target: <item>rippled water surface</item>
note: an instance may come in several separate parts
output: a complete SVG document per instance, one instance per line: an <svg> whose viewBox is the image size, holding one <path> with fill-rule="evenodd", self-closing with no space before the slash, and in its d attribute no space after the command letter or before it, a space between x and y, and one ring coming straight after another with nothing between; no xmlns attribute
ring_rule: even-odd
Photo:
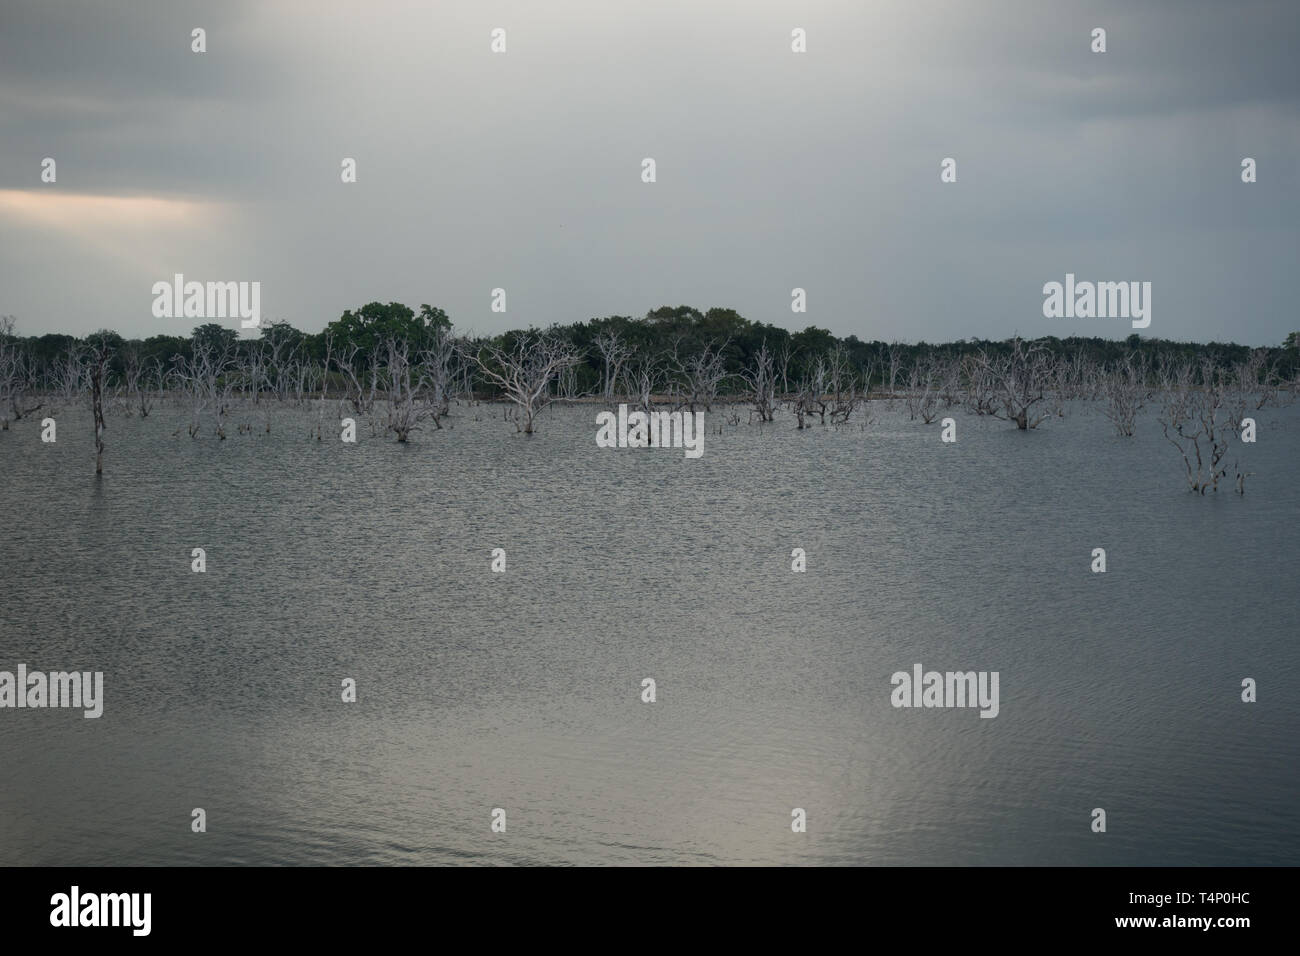
<svg viewBox="0 0 1300 956"><path fill-rule="evenodd" d="M1186 493L1179 458L1147 416L1134 440L1117 439L1096 409L1080 408L1029 433L957 412L958 443L878 403L865 430L729 425L710 414L703 458L687 461L680 451L597 449L593 408L550 409L534 438L519 437L494 406L459 409L450 426L403 446L361 430L357 446L308 438L315 413L285 409L251 434L189 440L181 411L162 408L147 420L111 417L104 479L95 481L88 414L60 413L56 444L41 444L39 422L24 419L0 435L0 670L103 670L104 716L91 721L70 710L0 709L0 864L420 864L1300 864L1300 597L1299 407L1261 410L1245 497ZM999 671L1001 712L892 708L890 675L919 663L927 669ZM1108 573L1090 573L1092 548L1107 549ZM1258 703L1240 701L1243 677L1259 681ZM807 549L808 572L790 572L792 548ZM808 833L791 833L793 807L807 809ZM490 832L491 808L506 808L507 832ZM507 550L507 572L490 573L490 550ZM1092 808L1106 808L1107 833L1090 832ZM642 678L657 680L657 703L640 702ZM193 547L206 548L207 573L190 572ZM192 808L206 809L208 832L191 833ZM340 682L356 679L358 703L342 703Z"/></svg>

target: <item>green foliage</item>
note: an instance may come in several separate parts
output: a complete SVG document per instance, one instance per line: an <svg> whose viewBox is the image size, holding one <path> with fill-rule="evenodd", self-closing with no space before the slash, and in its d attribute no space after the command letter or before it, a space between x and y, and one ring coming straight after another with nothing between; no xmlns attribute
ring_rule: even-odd
<svg viewBox="0 0 1300 956"><path fill-rule="evenodd" d="M419 313L400 303L392 302L385 304L375 301L354 310L346 310L339 319L328 324L324 333L334 335L336 347L349 348L356 345L362 365L367 365L374 360L376 350L381 342L390 337L408 340L415 351L427 346L436 329L450 329L451 322L442 309L423 304Z"/></svg>
<svg viewBox="0 0 1300 956"><path fill-rule="evenodd" d="M121 351L126 340L119 334L112 330L102 329L94 332L85 337L84 342L87 346L97 353L103 353L111 355Z"/></svg>
<svg viewBox="0 0 1300 956"><path fill-rule="evenodd" d="M238 341L238 332L234 329L215 323L206 323L195 328L192 333L192 340L196 348L205 347L217 353L221 353L233 349Z"/></svg>
<svg viewBox="0 0 1300 956"><path fill-rule="evenodd" d="M881 384L892 354L898 357L902 379L919 359L932 353L954 359L984 351L996 356L1010 352L1011 342L968 339L935 345L865 341L852 334L842 338L814 325L798 331L747 319L731 308L677 305L655 308L639 319L615 314L548 328L545 333L568 341L583 358L575 373L579 392L596 391L605 371L596 339L611 331L638 356L654 357L667 367L700 354L705 348L721 349L729 378L723 390L739 388L740 376L764 344L774 356L789 356L788 379L795 382L832 349L843 348L860 375L865 368L873 368L872 385ZM354 347L360 368L375 362L377 346L388 336L408 339L414 357L428 345L436 330L452 330L452 322L443 309L422 303L418 312L401 303L376 301L345 312L318 333L306 333L281 320L262 325L258 338L241 339L235 328L213 322L198 326L189 338L168 334L127 341L116 333L104 329L82 340L58 333L15 339L29 354L37 369L50 369L73 348L103 340L113 354L111 373L121 374L125 353L137 354L143 363L170 366L176 356L189 357L196 345L245 354L251 349L279 344L284 358L292 351L303 361L322 362L327 338L332 337L333 357L348 355ZM1197 363L1206 356L1224 368L1246 360L1252 348L1228 343L1185 343L1140 336L1134 332L1122 339L1047 336L1035 341L1053 354L1070 358L1079 356L1105 366L1132 355L1155 366L1160 358ZM1281 347L1267 350L1267 360L1283 381L1300 374L1300 332L1292 332ZM476 355L487 342L509 351L523 334L538 334L537 328L511 330L489 338L461 339L465 355Z"/></svg>
<svg viewBox="0 0 1300 956"><path fill-rule="evenodd" d="M48 333L37 337L32 337L25 340L26 348L38 367L47 367L65 355L79 344L79 340L74 336L57 333Z"/></svg>
<svg viewBox="0 0 1300 956"><path fill-rule="evenodd" d="M300 345L304 338L304 334L285 321L275 321L260 326L260 339L270 346L288 350Z"/></svg>

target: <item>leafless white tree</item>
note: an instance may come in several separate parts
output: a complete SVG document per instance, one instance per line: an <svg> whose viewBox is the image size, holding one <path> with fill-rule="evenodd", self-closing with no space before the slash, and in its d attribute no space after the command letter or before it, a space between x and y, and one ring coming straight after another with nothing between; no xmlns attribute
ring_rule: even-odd
<svg viewBox="0 0 1300 956"><path fill-rule="evenodd" d="M360 347L354 343L339 352L334 359L335 365L343 377L347 400L356 414L369 415L372 409L378 393L378 362L376 356L371 356L368 369L362 365L359 357Z"/></svg>
<svg viewBox="0 0 1300 956"><path fill-rule="evenodd" d="M1022 339L1015 338L1009 355L990 358L986 353L981 353L982 364L997 399L997 406L990 412L994 417L1014 422L1020 431L1035 428L1050 415L1046 412L1035 408L1046 396L1051 370L1050 355L1043 346L1026 344Z"/></svg>
<svg viewBox="0 0 1300 956"><path fill-rule="evenodd" d="M860 378L862 386L862 398L863 402L869 400L873 380L875 376L876 360L872 357L867 357L861 368Z"/></svg>
<svg viewBox="0 0 1300 956"><path fill-rule="evenodd" d="M776 397L777 372L774 355L764 341L753 357L750 367L741 374L749 386L750 398L754 412L758 414L760 422L773 422L777 402Z"/></svg>
<svg viewBox="0 0 1300 956"><path fill-rule="evenodd" d="M313 392L321 372L315 364L300 356L298 356L291 369L295 405L301 407L306 400L306 395Z"/></svg>
<svg viewBox="0 0 1300 956"><path fill-rule="evenodd" d="M910 421L920 417L925 424L931 424L937 416L939 395L936 383L936 372L930 356L925 356L914 363L909 372L906 400Z"/></svg>
<svg viewBox="0 0 1300 956"><path fill-rule="evenodd" d="M441 428L440 419L449 413L452 384L453 363L460 355L459 346L450 329L439 327L433 331L428 345L420 354L422 370L433 412L433 421Z"/></svg>
<svg viewBox="0 0 1300 956"><path fill-rule="evenodd" d="M934 366L934 374L939 397L945 408L950 408L961 401L962 393L962 365L956 357L947 356L942 358L936 358Z"/></svg>
<svg viewBox="0 0 1300 956"><path fill-rule="evenodd" d="M593 341L595 346L603 361L603 383L602 396L605 404L613 404L615 389L620 378L624 363L633 355L634 349L613 328L598 334Z"/></svg>
<svg viewBox="0 0 1300 956"><path fill-rule="evenodd" d="M1266 351L1262 349L1254 349L1246 360L1237 364L1233 371L1232 382L1244 406L1252 405L1257 411L1269 405L1279 405L1280 391L1280 381L1277 374L1276 362L1270 360Z"/></svg>
<svg viewBox="0 0 1300 956"><path fill-rule="evenodd" d="M664 386L666 379L665 359L661 356L647 348L636 351L625 363L623 367L624 392L630 402L634 401L642 411L649 412L653 403L653 397Z"/></svg>
<svg viewBox="0 0 1300 956"><path fill-rule="evenodd" d="M1047 406L1052 414L1059 418L1064 418L1074 388L1071 368L1068 362L1048 351L1045 356L1044 374L1047 393Z"/></svg>
<svg viewBox="0 0 1300 956"><path fill-rule="evenodd" d="M1228 473L1224 459L1236 427L1244 413L1244 402L1210 360L1202 362L1201 373L1197 381L1190 366L1185 364L1172 370L1170 380L1175 384L1164 393L1164 403L1159 419L1165 438L1182 454L1189 490L1204 495L1207 490L1217 491L1219 481ZM1238 467L1238 489L1244 491L1244 476Z"/></svg>
<svg viewBox="0 0 1300 956"><path fill-rule="evenodd" d="M318 441L323 441L324 418L331 368L335 361L335 346L334 331L327 329L323 336L324 354L319 372L320 392L317 404L317 422L315 434Z"/></svg>
<svg viewBox="0 0 1300 956"><path fill-rule="evenodd" d="M123 353L124 377L127 398L131 408L138 412L141 418L148 417L157 398L153 387L155 383L157 362L145 363L137 346L128 346Z"/></svg>
<svg viewBox="0 0 1300 956"><path fill-rule="evenodd" d="M579 396L578 375L578 365L570 365L558 370L556 378L555 392L556 400L569 404L573 403L583 396Z"/></svg>
<svg viewBox="0 0 1300 956"><path fill-rule="evenodd" d="M211 412L215 436L222 440L226 439L225 423L235 383L233 356L229 347L218 348L210 344L194 342L191 357L176 356L172 380L187 396L192 416L188 429L191 438L196 438L201 430L201 416L205 410Z"/></svg>
<svg viewBox="0 0 1300 956"><path fill-rule="evenodd" d="M1133 437L1137 413L1144 407L1147 395L1147 367L1144 361L1131 353L1125 359L1106 369L1100 380L1101 393L1106 401L1105 414L1121 437Z"/></svg>
<svg viewBox="0 0 1300 956"><path fill-rule="evenodd" d="M434 406L420 400L420 393L426 383L424 370L411 366L409 341L389 336L381 345L385 360L379 379L386 417L386 430L394 433L399 443L406 443L414 431L419 430L421 421L431 418L440 429Z"/></svg>
<svg viewBox="0 0 1300 956"><path fill-rule="evenodd" d="M51 373L53 392L60 406L73 406L80 401L86 390L88 373L83 355L77 346L70 346L68 351L54 361Z"/></svg>
<svg viewBox="0 0 1300 956"><path fill-rule="evenodd" d="M263 341L262 345L265 350L266 380L273 390L277 400L282 402L288 397L293 381L295 372L298 365L298 345L281 336L275 336L268 342Z"/></svg>
<svg viewBox="0 0 1300 956"><path fill-rule="evenodd" d="M1103 385L1101 371L1096 364L1083 349L1079 349L1068 360L1069 372L1068 376L1069 388L1066 397L1074 399L1093 400L1103 397ZM1144 368L1149 375L1149 367L1143 358Z"/></svg>
<svg viewBox="0 0 1300 956"><path fill-rule="evenodd" d="M113 351L102 338L92 337L86 349L86 376L90 389L90 398L95 434L96 462L96 475L101 475L103 470L103 456L105 448L103 437L106 426L104 416L105 392L108 370Z"/></svg>
<svg viewBox="0 0 1300 956"><path fill-rule="evenodd" d="M904 353L901 345L896 343L889 346L887 357L887 368L889 400L891 409L898 377L902 367Z"/></svg>
<svg viewBox="0 0 1300 956"><path fill-rule="evenodd" d="M808 418L815 415L825 425L827 374L825 356L818 356L814 361L803 363L803 369L795 383L793 390L784 390L778 398L784 397L795 418L797 431L809 427ZM784 382L788 380L788 360L784 351L777 359L777 377Z"/></svg>
<svg viewBox="0 0 1300 956"><path fill-rule="evenodd" d="M824 382L825 398L821 411L829 413L832 424L842 424L848 421L854 411L865 399L865 393L859 390L859 381L847 349L840 344L829 350L825 358L825 378Z"/></svg>
<svg viewBox="0 0 1300 956"><path fill-rule="evenodd" d="M962 361L963 372L966 380L965 403L969 410L978 415L994 415L998 406L998 398L995 388L996 382L991 369L993 360L984 349L977 354L965 356Z"/></svg>
<svg viewBox="0 0 1300 956"><path fill-rule="evenodd" d="M846 350L838 346L815 358L798 382L789 406L796 416L796 428L806 427L805 417L816 415L820 424L826 426L828 413L832 424L844 424L863 399L857 389L857 380Z"/></svg>
<svg viewBox="0 0 1300 956"><path fill-rule="evenodd" d="M0 316L0 430L8 430L11 419L15 421L42 408L44 403L30 404L27 394L35 385L35 375L29 355L17 342L12 340L15 321L12 316Z"/></svg>
<svg viewBox="0 0 1300 956"><path fill-rule="evenodd" d="M481 375L501 389L515 406L515 420L517 429L528 435L534 434L536 415L552 402L551 386L561 370L579 363L580 357L570 343L546 334L524 333L516 336L512 348L502 348L488 343L475 356Z"/></svg>
<svg viewBox="0 0 1300 956"><path fill-rule="evenodd" d="M724 354L730 339L717 346L707 345L684 360L679 357L675 344L672 359L677 378L683 388L685 404L691 412L696 411L696 405L702 405L706 411L712 411L712 404L716 401L721 384L727 377Z"/></svg>
<svg viewBox="0 0 1300 956"><path fill-rule="evenodd" d="M263 390L268 386L271 378L270 361L270 347L264 339L235 356L235 360L239 377L246 390L251 393L253 404L259 404Z"/></svg>

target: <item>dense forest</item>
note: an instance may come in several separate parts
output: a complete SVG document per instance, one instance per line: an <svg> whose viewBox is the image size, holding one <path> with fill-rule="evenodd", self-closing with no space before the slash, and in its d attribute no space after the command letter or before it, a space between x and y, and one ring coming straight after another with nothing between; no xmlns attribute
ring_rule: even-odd
<svg viewBox="0 0 1300 956"><path fill-rule="evenodd" d="M580 394L600 394L613 360L620 373L647 360L656 366L657 384L667 386L675 366L717 354L723 374L718 387L723 394L745 391L744 376L763 346L785 363L787 383L811 374L819 358L840 351L866 388L890 388L892 370L895 388L921 360L1007 354L1014 342L967 339L937 344L864 341L853 335L841 338L812 325L796 333L775 325L748 320L731 308L662 307L637 318L616 315L539 330L515 330L493 337L457 337L461 354L477 354L488 345L510 353L525 336L565 342L579 358L566 385ZM13 323L0 326L0 341L21 350L39 380L46 380L61 361L83 346L101 343L110 354L107 373L117 380L126 376L131 366L171 368L179 362L193 360L196 347L228 355L238 366L261 350L274 350L278 359L321 365L329 357L332 365L345 355L357 371L384 363L387 341L403 341L419 357L438 335L452 332L452 324L443 310L423 304L418 312L399 303L374 302L347 312L317 333L303 332L284 322L264 322L257 337L241 338L234 327L212 323L200 325L188 335L157 335L131 340L107 329L81 339L58 332L22 337ZM1300 372L1300 333L1292 333L1281 346L1262 350L1229 343L1188 343L1134 335L1121 339L1047 336L1032 341L1056 357L1082 358L1101 367L1130 359L1152 369L1161 361L1180 360L1199 365L1204 358L1227 367L1247 360L1253 351L1262 351L1278 378L1291 382ZM501 387L476 371L474 387L491 395Z"/></svg>

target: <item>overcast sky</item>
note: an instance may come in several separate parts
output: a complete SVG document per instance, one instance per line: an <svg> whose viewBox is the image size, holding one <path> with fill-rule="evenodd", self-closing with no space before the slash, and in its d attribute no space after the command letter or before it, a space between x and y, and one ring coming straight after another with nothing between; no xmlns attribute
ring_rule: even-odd
<svg viewBox="0 0 1300 956"><path fill-rule="evenodd" d="M1293 284L1300 278L1300 4L1289 0L1094 2L663 0L188 2L184 0L0 0L0 314L15 314L21 334L114 328L128 335L188 332L195 320L153 318L151 284L172 278L261 281L263 314L315 332L346 309L374 300L441 305L459 328L483 333L678 305L733 307L752 320L904 341L1045 334L1127 336L1125 319L1044 319L1042 285L1074 272L1078 279L1151 281L1153 337L1274 344L1300 325ZM358 183L340 182L342 158L357 159ZM1241 183L1240 161L1257 159L1258 183ZM942 158L956 158L958 182L940 183ZM808 313L790 312L794 286L807 289ZM807 30L807 54L790 52L792 28ZM1107 53L1090 52L1092 28L1107 29ZM190 52L192 28L207 29L207 53ZM42 158L57 160L57 183L40 182ZM490 52L492 28L506 29L507 53ZM491 312L492 288L506 288L508 312ZM642 158L656 159L658 182L641 182Z"/></svg>

